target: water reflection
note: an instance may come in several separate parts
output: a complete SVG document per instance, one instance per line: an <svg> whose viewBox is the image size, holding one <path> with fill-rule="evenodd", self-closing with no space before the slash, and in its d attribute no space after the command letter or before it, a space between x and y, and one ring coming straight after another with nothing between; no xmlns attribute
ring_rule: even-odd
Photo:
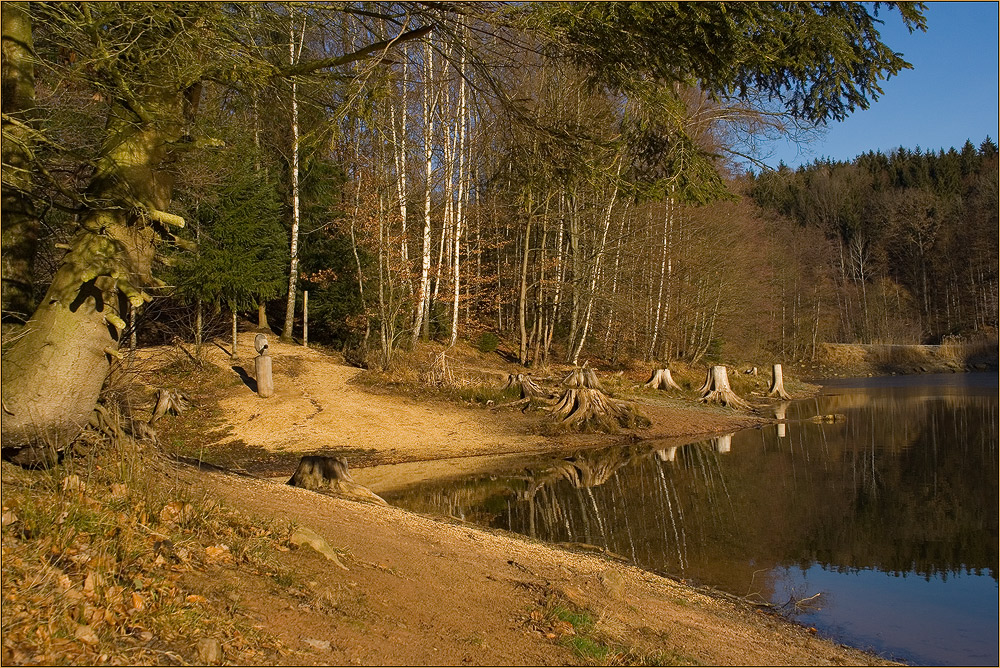
<svg viewBox="0 0 1000 668"><path fill-rule="evenodd" d="M827 397L775 405L775 416L786 422L684 445L650 443L583 451L570 457L542 460L522 470L462 481L459 485L429 484L385 497L392 503L424 511L443 512L550 541L595 544L647 568L708 583L740 595L755 595L778 604L817 593L815 572L840 576L821 580L830 588L823 610L806 612L810 623L848 642L854 639L912 661L935 663L978 663L984 651L996 663L996 590L998 551L998 406L995 375L990 388L951 383L934 387L834 388ZM920 654L916 637L908 650L905 639L870 643L868 636L846 628L836 589L866 573L880 573L882 578L943 582L983 578L994 599L987 646L936 642L952 659ZM939 633L958 638L960 631L939 620ZM873 618L867 628L878 637L878 624L891 622Z"/></svg>

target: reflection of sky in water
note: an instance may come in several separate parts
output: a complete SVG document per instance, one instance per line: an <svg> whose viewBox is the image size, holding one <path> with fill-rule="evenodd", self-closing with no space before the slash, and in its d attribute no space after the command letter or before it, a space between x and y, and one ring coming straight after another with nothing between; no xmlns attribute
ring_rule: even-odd
<svg viewBox="0 0 1000 668"><path fill-rule="evenodd" d="M797 614L796 619L803 624L821 626L826 634L838 638L850 638L853 645L878 647L883 655L920 665L998 665L997 621L998 617L998 583L987 575L962 574L926 579L912 573L904 577L870 570L840 573L815 565L806 570L778 568L772 571L776 585L775 600L783 602L793 595L798 599L820 592L836 592L824 597L822 610Z"/></svg>

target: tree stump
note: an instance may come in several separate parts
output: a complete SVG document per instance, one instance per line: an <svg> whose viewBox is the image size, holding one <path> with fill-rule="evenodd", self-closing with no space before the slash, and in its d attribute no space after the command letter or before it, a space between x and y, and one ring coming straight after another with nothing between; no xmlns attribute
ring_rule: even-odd
<svg viewBox="0 0 1000 668"><path fill-rule="evenodd" d="M268 398L274 394L274 388L271 357L268 352L269 348L266 336L259 333L255 336L254 343L254 347L258 355L255 359L255 375L257 383L257 393L260 398Z"/></svg>
<svg viewBox="0 0 1000 668"><path fill-rule="evenodd" d="M729 384L728 375L726 367L717 365L710 368L708 381L706 383L707 387L703 391L703 395L700 400L703 403L719 403L724 406L734 408L749 408L749 405L733 392Z"/></svg>
<svg viewBox="0 0 1000 668"><path fill-rule="evenodd" d="M337 457L308 455L301 458L296 470L287 484L354 501L374 503L380 505L388 505L384 500L367 488L355 482L349 473L346 458Z"/></svg>
<svg viewBox="0 0 1000 668"><path fill-rule="evenodd" d="M520 390L520 399L530 399L542 396L546 394L544 390L527 374L519 374L509 374L507 383L503 389L507 389L514 386L518 386Z"/></svg>
<svg viewBox="0 0 1000 668"><path fill-rule="evenodd" d="M667 390L671 389L682 390L672 378L670 370L666 368L656 369L654 368L651 373L651 377L645 382L644 387L662 390Z"/></svg>
<svg viewBox="0 0 1000 668"><path fill-rule="evenodd" d="M583 388L594 389L603 392L603 388L594 370L585 366L573 369L563 380L561 384L569 388Z"/></svg>
<svg viewBox="0 0 1000 668"><path fill-rule="evenodd" d="M165 389L161 388L157 392L156 402L150 419L147 425L152 426L154 422L167 413L175 414L179 414L188 408L191 404L189 397L182 392L172 389Z"/></svg>
<svg viewBox="0 0 1000 668"><path fill-rule="evenodd" d="M768 396L775 397L786 400L791 398L784 388L783 384L782 369L781 364L773 364L772 371L772 381L768 391Z"/></svg>
<svg viewBox="0 0 1000 668"><path fill-rule="evenodd" d="M647 427L652 423L635 409L633 404L611 398L604 391L594 370L585 366L576 368L563 379L562 384L567 387L562 396L552 409L550 417L558 423L579 431L598 431L614 433L623 428Z"/></svg>

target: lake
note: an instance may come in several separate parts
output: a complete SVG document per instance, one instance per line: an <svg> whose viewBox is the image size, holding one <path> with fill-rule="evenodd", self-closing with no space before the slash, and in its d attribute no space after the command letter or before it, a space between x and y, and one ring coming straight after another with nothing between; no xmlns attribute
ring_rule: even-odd
<svg viewBox="0 0 1000 668"><path fill-rule="evenodd" d="M643 568L772 604L791 618L835 640L874 651L886 657L921 665L998 665L998 395L997 374L944 374L830 381L816 399L778 404L773 411L784 423L684 444L651 442L584 450L500 465L496 470L380 492L389 503L417 511L448 515L557 543L581 543L601 547Z"/></svg>

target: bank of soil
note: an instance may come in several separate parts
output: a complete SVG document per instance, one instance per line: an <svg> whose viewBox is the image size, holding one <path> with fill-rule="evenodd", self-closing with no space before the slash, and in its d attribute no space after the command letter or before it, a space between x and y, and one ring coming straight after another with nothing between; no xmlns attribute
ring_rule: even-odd
<svg viewBox="0 0 1000 668"><path fill-rule="evenodd" d="M280 553L284 568L296 574L294 581L278 582L223 565L192 578L185 585L210 597L223 593L258 627L276 635L288 650L279 660L292 664L541 665L620 662L736 665L862 665L886 663L875 657L834 644L750 604L706 593L600 555L574 553L516 536L420 516L400 509L343 501L257 477L199 471L182 468L177 483L204 490L240 512L308 527L341 552L346 571L307 548ZM217 389L221 439L202 449L207 460L212 450L270 453L267 475L289 476L300 453L356 454L367 464L408 462L403 474L429 477L462 473L488 466L493 457L608 444L608 436L568 435L549 437L533 433L539 417L508 410L494 411L367 390L351 382L358 372L317 351L272 342L276 395L266 401L255 397L246 378ZM642 409L654 422L649 432L659 438L732 430L761 421L752 415L686 406L679 400L658 400ZM207 358L240 379L240 367L217 348ZM365 483L365 469L351 462L355 478Z"/></svg>

